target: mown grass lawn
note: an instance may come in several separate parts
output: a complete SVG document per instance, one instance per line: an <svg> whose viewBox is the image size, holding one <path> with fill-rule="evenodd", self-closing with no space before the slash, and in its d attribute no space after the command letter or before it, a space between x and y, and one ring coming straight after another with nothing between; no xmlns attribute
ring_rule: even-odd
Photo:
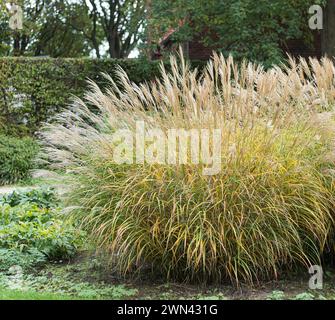
<svg viewBox="0 0 335 320"><path fill-rule="evenodd" d="M75 300L75 298L67 295L61 295L49 293L40 293L32 291L23 291L15 290L0 288L0 300Z"/></svg>

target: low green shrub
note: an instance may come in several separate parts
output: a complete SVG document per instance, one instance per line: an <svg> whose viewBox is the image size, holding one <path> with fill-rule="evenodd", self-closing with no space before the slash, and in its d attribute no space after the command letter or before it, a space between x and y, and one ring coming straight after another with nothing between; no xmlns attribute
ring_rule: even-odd
<svg viewBox="0 0 335 320"><path fill-rule="evenodd" d="M23 252L17 249L8 249L0 248L0 272L8 272L11 267L16 266L20 266L23 271L27 271L31 270L36 267L44 264L47 262L47 258L45 254L38 250L34 248L28 250Z"/></svg>
<svg viewBox="0 0 335 320"><path fill-rule="evenodd" d="M26 204L13 207L6 205L0 206L0 248L17 249L24 252L34 248L45 254L50 260L59 259L66 259L74 255L80 242L80 233L71 225L63 220L59 212L55 209L40 208L35 204Z"/></svg>
<svg viewBox="0 0 335 320"><path fill-rule="evenodd" d="M8 137L10 136L0 135L0 185L12 184L17 182L30 176L30 170L35 169L34 159L39 149L38 145L34 139L28 137L22 138Z"/></svg>
<svg viewBox="0 0 335 320"><path fill-rule="evenodd" d="M44 264L49 260L67 259L74 255L82 242L82 233L74 228L70 222L65 221L57 208L58 200L53 189L48 188L46 189L36 189L19 192L15 191L7 195L3 196L0 200L0 270L8 271L11 266L17 265L26 270Z"/></svg>
<svg viewBox="0 0 335 320"><path fill-rule="evenodd" d="M38 188L40 189L35 189L17 192L18 191L13 191L13 192L0 198L0 205L8 204L12 207L28 203L36 204L40 208L49 208L54 207L58 204L58 200L53 189L49 188L42 189Z"/></svg>

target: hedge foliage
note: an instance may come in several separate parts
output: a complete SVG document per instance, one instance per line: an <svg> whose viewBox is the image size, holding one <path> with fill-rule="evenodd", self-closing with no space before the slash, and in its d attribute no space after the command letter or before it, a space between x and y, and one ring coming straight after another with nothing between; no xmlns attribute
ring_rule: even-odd
<svg viewBox="0 0 335 320"><path fill-rule="evenodd" d="M0 58L0 132L7 134L21 136L34 133L39 127L41 123L47 120L55 114L65 108L73 95L81 97L87 88L87 79L92 79L103 87L106 81L101 74L103 72L114 75L118 65L122 67L127 73L132 81L139 83L153 79L159 74L159 61L150 62L140 59L127 59L123 60L117 59L63 59L41 58L7 58ZM199 62L194 62L195 67L202 64Z"/></svg>
<svg viewBox="0 0 335 320"><path fill-rule="evenodd" d="M0 185L12 184L29 177L31 169L34 169L34 159L39 149L37 142L33 138L27 137L19 138L7 136L0 134Z"/></svg>

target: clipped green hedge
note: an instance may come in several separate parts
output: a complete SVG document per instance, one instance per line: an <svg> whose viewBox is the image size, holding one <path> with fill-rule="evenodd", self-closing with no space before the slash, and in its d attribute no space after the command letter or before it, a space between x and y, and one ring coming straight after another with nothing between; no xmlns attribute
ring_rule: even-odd
<svg viewBox="0 0 335 320"><path fill-rule="evenodd" d="M86 79L90 78L103 87L106 81L101 75L102 71L113 76L118 65L122 67L127 73L132 81L139 83L153 79L159 74L159 61L150 62L140 59L76 59L29 58L7 58L0 58L0 132L11 135L21 136L34 133L39 128L41 123L47 120L56 113L66 107L70 100L71 96L82 96L87 86ZM202 62L191 62L196 66L201 66Z"/></svg>
<svg viewBox="0 0 335 320"><path fill-rule="evenodd" d="M33 138L27 137L20 138L12 137L7 136L0 134L0 185L12 184L29 177L31 169L34 169L34 159L38 151L39 147L37 143Z"/></svg>

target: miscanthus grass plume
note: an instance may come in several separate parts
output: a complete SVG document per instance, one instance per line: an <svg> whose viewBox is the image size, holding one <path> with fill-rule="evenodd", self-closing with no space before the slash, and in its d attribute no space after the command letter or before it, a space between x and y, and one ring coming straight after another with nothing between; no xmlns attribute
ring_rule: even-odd
<svg viewBox="0 0 335 320"><path fill-rule="evenodd" d="M239 65L231 59L216 54L202 72L191 70L183 58L171 58L171 72L167 72L162 65L161 77L152 82L139 85L131 83L123 70L118 70L116 81L106 74L110 86L103 91L92 81L84 99L76 99L71 108L59 116L41 132L43 151L42 158L54 168L66 169L71 174L61 182L69 188L65 200L70 212L81 224L98 247L110 253L111 262L120 273L124 274L150 267L166 277L186 281L219 281L227 279L235 283L256 281L266 278L272 279L285 269L319 263L320 257L328 244L329 235L333 228L334 185L333 181L334 139L332 112L334 100L334 66L330 60L290 61L289 66L282 68L276 67L266 71L260 66L245 62ZM137 121L145 122L146 133L158 128L164 133L173 128L188 130L220 129L220 171L213 175L203 175L205 165L201 156L198 164L192 162L191 146L185 154L183 163L149 163L144 159L143 163L133 162L115 163L114 155L120 141L116 142L113 135L120 131L135 132ZM213 135L208 141L209 151L214 152ZM144 141L142 147L152 147L153 140ZM130 143L135 145L136 133ZM182 151L177 148L176 156Z"/></svg>

